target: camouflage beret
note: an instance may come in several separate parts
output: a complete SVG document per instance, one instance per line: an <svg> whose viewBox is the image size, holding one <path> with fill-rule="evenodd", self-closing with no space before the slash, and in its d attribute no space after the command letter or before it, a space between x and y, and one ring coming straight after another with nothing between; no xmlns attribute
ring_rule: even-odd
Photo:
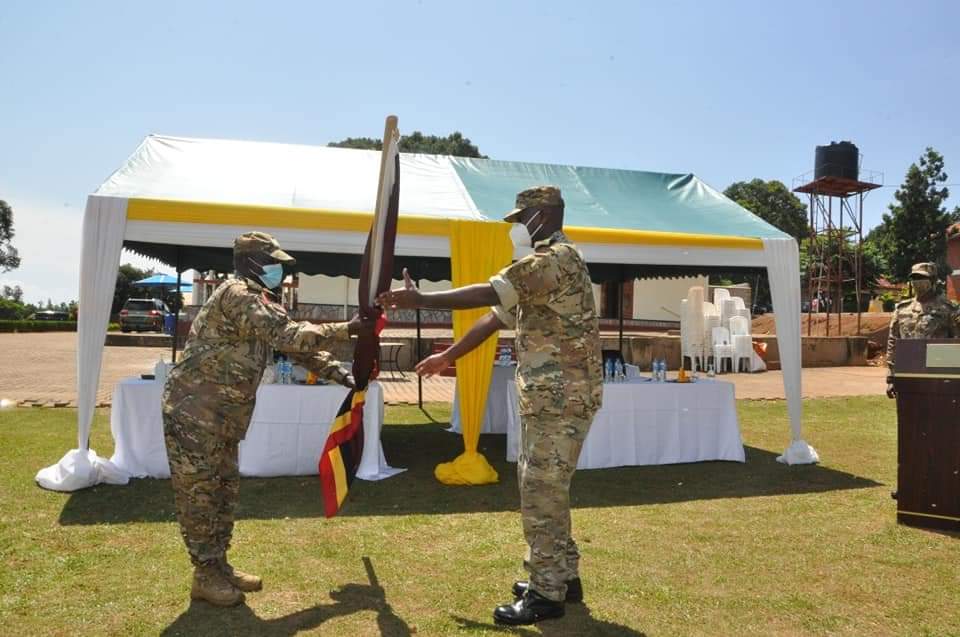
<svg viewBox="0 0 960 637"><path fill-rule="evenodd" d="M929 262L919 263L913 265L909 276L912 278L915 277L921 277L936 280L937 276L937 267L935 263Z"/></svg>
<svg viewBox="0 0 960 637"><path fill-rule="evenodd" d="M504 217L504 220L508 222L514 222L522 211L529 208L540 207L551 207L560 206L563 202L560 189L554 186L539 186L519 192L516 198L515 208Z"/></svg>
<svg viewBox="0 0 960 637"><path fill-rule="evenodd" d="M261 232L248 232L236 238L234 245L234 255L267 254L280 262L291 264L295 263L295 259L281 249L277 240L267 233Z"/></svg>

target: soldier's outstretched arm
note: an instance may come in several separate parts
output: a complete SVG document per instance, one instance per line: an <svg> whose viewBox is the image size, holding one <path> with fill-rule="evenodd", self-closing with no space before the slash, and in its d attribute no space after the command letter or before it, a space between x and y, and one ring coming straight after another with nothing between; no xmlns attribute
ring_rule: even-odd
<svg viewBox="0 0 960 637"><path fill-rule="evenodd" d="M282 306L264 299L261 295L247 294L242 302L241 307L237 308L237 319L245 330L252 331L255 335L271 344L275 349L287 352L313 352L323 349L330 340L348 340L354 322L344 323L315 324L307 322L299 322L291 320Z"/></svg>
<svg viewBox="0 0 960 637"><path fill-rule="evenodd" d="M432 376L446 369L459 358L473 350L505 326L494 312L489 312L476 322L464 336L445 351L428 357L416 365L416 370L419 375L426 377Z"/></svg>
<svg viewBox="0 0 960 637"><path fill-rule="evenodd" d="M404 287L395 289L382 293L378 298L378 302L382 307L390 309L414 309L418 308L435 309L467 309L490 306L498 302L495 292L489 283L475 284L444 291L428 292L422 292L417 289L409 275L408 271L404 269Z"/></svg>

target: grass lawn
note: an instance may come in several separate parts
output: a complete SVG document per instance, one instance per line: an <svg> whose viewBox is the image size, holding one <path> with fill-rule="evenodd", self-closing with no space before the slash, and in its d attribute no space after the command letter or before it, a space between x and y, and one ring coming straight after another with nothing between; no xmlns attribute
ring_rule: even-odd
<svg viewBox="0 0 960 637"><path fill-rule="evenodd" d="M805 434L825 461L819 466L785 467L774 462L788 441L785 402L739 402L747 463L709 463L577 472L573 488L575 534L580 542L587 605L569 605L567 617L522 630L499 629L491 624L492 607L509 599L510 584L519 575L523 548L514 465L505 464L503 436L483 436L480 446L502 477L499 484L482 487L443 487L432 476L434 464L456 456L460 439L441 430L449 418L449 406L387 407L383 441L390 464L410 470L377 484L357 481L341 517L324 520L316 478L244 479L232 562L265 578L265 591L248 596L248 605L226 611L188 602L190 567L175 524L169 481L137 480L124 487L101 486L71 495L42 491L33 482L34 473L75 444L75 411L27 409L0 412L0 631L12 635L296 635L495 635L960 635L960 540L955 536L901 527L895 523L896 439L893 403L882 397L806 401ZM108 412L98 412L91 445L103 456L112 452Z"/></svg>

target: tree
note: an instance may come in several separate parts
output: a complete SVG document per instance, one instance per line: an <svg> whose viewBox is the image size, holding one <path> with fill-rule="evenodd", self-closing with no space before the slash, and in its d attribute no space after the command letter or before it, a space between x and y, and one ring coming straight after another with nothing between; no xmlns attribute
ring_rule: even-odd
<svg viewBox="0 0 960 637"><path fill-rule="evenodd" d="M11 243L14 236L13 223L13 210L6 201L0 200L0 272L6 272L18 268L21 261L18 251Z"/></svg>
<svg viewBox="0 0 960 637"><path fill-rule="evenodd" d="M803 241L808 235L807 212L805 204L785 187L783 183L775 180L767 181L760 179L732 183L723 194L767 222L799 240L802 253ZM771 306L770 290L766 272L754 275L746 275L734 272L718 276L711 276L711 284L721 280L731 283L747 283L751 285L754 306L761 305Z"/></svg>
<svg viewBox="0 0 960 637"><path fill-rule="evenodd" d="M480 153L478 147L473 144L459 132L455 132L445 137L425 135L417 130L409 135L401 136L399 147L401 152L448 155L478 158L488 158ZM332 142L327 145L331 147L376 150L382 150L382 139L362 138L348 138L339 142Z"/></svg>
<svg viewBox="0 0 960 637"><path fill-rule="evenodd" d="M23 289L18 285L15 286L3 285L2 298L14 301L22 304L23 300Z"/></svg>
<svg viewBox="0 0 960 637"><path fill-rule="evenodd" d="M932 261L936 262L941 273L947 272L946 255L946 228L960 219L960 206L949 213L944 205L950 193L945 184L948 178L944 170L944 157L928 146L918 163L911 164L907 172L904 181L894 195L896 202L889 205L889 213L885 213L880 227L871 232L869 236L874 238L895 280L903 281L908 278L911 267L914 263Z"/></svg>
<svg viewBox="0 0 960 637"><path fill-rule="evenodd" d="M754 179L748 182L735 182L724 191L724 195L777 228L799 240L808 236L807 206L781 182L776 180L766 181L759 179Z"/></svg>

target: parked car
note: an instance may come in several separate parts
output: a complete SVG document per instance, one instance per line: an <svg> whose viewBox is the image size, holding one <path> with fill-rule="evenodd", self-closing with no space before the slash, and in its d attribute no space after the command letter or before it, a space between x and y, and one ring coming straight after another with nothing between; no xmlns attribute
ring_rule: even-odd
<svg viewBox="0 0 960 637"><path fill-rule="evenodd" d="M119 314L119 320L122 332L139 331L147 330L163 332L165 316L170 312L162 300L156 299L128 299Z"/></svg>
<svg viewBox="0 0 960 637"><path fill-rule="evenodd" d="M46 321L66 321L70 320L69 313L58 311L47 310L34 313L31 317L31 320Z"/></svg>

